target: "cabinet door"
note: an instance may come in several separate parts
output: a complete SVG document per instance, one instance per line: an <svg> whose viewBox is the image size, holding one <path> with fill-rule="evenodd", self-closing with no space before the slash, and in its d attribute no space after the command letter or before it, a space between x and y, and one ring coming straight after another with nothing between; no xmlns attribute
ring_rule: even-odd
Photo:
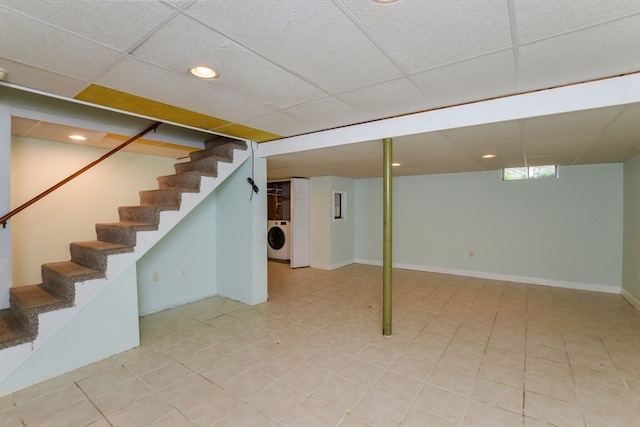
<svg viewBox="0 0 640 427"><path fill-rule="evenodd" d="M310 183L309 179L303 178L291 178L291 229L292 241L291 250L291 268L306 267L310 265Z"/></svg>

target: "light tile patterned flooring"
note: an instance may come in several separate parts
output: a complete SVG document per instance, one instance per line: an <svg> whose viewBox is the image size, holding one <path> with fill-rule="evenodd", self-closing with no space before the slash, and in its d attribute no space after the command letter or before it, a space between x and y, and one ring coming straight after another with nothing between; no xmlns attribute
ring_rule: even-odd
<svg viewBox="0 0 640 427"><path fill-rule="evenodd" d="M3 427L24 426L245 426L258 427L373 426L640 426L640 314L622 296L394 269L393 337L381 337L381 267L353 265L332 271L289 269L288 265L269 262L269 302L252 307L217 296L141 318L142 346L1 398L0 423Z"/></svg>

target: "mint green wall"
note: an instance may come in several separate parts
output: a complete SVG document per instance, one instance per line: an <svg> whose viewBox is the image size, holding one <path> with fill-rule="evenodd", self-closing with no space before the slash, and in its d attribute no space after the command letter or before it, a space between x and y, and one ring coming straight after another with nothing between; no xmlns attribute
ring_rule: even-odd
<svg viewBox="0 0 640 427"><path fill-rule="evenodd" d="M624 164L624 223L622 284L623 292L625 296L630 297L636 306L640 309L640 154L628 160Z"/></svg>
<svg viewBox="0 0 640 427"><path fill-rule="evenodd" d="M324 269L332 269L352 263L354 259L354 231L357 220L353 210L354 204L354 181L350 179L332 176L311 178L311 266ZM333 191L342 191L346 193L347 213L347 221L332 221L332 203Z"/></svg>
<svg viewBox="0 0 640 427"><path fill-rule="evenodd" d="M216 191L205 199L137 262L138 297L140 316L217 294L216 271L216 231L215 227L216 209ZM158 273L158 280L153 282L153 273Z"/></svg>
<svg viewBox="0 0 640 427"><path fill-rule="evenodd" d="M216 189L216 216L210 220L216 225L216 274L219 295L250 304L256 304L266 301L267 295L267 240L266 159L255 157L253 163L253 178L260 191L254 195L246 178L252 176L252 160L248 160Z"/></svg>
<svg viewBox="0 0 640 427"><path fill-rule="evenodd" d="M498 171L400 177L394 178L394 250L394 262L397 266L435 271L528 281L532 283L551 282L555 285L618 292L621 284L622 234L622 163L601 165L560 167L560 179L503 182ZM380 179L355 180L357 226L355 230L355 258L361 262L381 263L382 255L382 188ZM486 258L489 251L494 253L493 259ZM474 257L469 257L469 251L474 251Z"/></svg>

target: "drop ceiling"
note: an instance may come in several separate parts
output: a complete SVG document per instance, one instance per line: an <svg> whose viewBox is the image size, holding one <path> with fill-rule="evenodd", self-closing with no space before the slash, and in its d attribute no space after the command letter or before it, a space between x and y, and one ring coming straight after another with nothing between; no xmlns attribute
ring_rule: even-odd
<svg viewBox="0 0 640 427"><path fill-rule="evenodd" d="M248 0L186 1L0 0L0 67L8 70L5 83L71 99L76 99L226 135L263 142L424 111L634 73L640 71L640 3L636 0L501 0L401 0L386 5L367 0ZM623 161L640 153L640 103L621 105L394 138L394 156L403 166L393 171L399 175L487 170L527 164L585 164ZM268 157L269 177L337 175L357 178L381 175L381 141L377 140ZM190 67L205 64L219 69L219 79L201 80L187 74ZM167 156L180 156L172 147L165 147ZM481 159L487 153L496 154L495 159Z"/></svg>

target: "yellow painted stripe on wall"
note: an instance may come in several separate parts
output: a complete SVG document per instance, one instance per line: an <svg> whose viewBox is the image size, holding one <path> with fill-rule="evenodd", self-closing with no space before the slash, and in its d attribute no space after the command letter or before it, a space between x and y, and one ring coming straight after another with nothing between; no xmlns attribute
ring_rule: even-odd
<svg viewBox="0 0 640 427"><path fill-rule="evenodd" d="M197 128L214 131L227 135L261 142L280 138L279 135L240 125L218 118L209 116L192 111L126 93L97 85L90 85L76 96L75 99L95 104L156 118Z"/></svg>

